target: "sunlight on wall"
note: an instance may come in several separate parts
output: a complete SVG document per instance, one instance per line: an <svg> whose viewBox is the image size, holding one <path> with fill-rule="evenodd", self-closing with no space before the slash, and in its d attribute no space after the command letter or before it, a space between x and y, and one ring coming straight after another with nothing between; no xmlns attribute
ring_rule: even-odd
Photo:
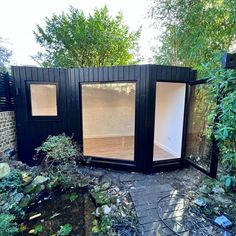
<svg viewBox="0 0 236 236"><path fill-rule="evenodd" d="M30 87L31 98L31 102L32 116L57 116L57 110L56 91L56 85L42 84L31 84Z"/></svg>
<svg viewBox="0 0 236 236"><path fill-rule="evenodd" d="M155 122L155 132L154 143L166 151L172 154L176 157L180 157L181 155L182 136L183 128L184 111L185 97L185 92L186 86L185 84L177 83L157 82L156 87L156 99Z"/></svg>

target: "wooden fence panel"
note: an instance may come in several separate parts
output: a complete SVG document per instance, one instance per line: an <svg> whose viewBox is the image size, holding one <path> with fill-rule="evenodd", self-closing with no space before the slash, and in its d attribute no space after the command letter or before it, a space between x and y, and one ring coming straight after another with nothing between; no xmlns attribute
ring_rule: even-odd
<svg viewBox="0 0 236 236"><path fill-rule="evenodd" d="M13 98L14 85L12 77L10 77L8 73L0 73L0 112L3 111L7 111L14 110L14 96Z"/></svg>

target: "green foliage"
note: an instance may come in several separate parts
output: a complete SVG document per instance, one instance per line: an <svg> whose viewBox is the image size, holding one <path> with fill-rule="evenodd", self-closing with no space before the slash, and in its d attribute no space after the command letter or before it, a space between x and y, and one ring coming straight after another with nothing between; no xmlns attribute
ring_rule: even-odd
<svg viewBox="0 0 236 236"><path fill-rule="evenodd" d="M24 212L21 207L19 207L18 203L19 203L16 198L16 197L18 193L15 191L11 191L13 192L8 192L0 193L0 213L4 213L15 214L13 215L17 218L22 218L24 216Z"/></svg>
<svg viewBox="0 0 236 236"><path fill-rule="evenodd" d="M213 97L218 98L218 103L215 107L215 109L209 112L208 117L209 122L215 121L215 124L213 130L213 134L217 141L219 146L220 152L220 160L222 164L225 168L222 179L223 179L227 188L236 187L236 104L235 100L236 96L236 71L227 69L216 69L211 72L209 82L211 86L209 86L209 96Z"/></svg>
<svg viewBox="0 0 236 236"><path fill-rule="evenodd" d="M70 201L73 202L77 200L78 199L78 195L75 193L71 193L69 197Z"/></svg>
<svg viewBox="0 0 236 236"><path fill-rule="evenodd" d="M22 175L20 171L16 169L13 169L8 176L4 177L0 182L0 193L3 192L9 191L13 189L17 189L21 187L23 183L22 182Z"/></svg>
<svg viewBox="0 0 236 236"><path fill-rule="evenodd" d="M35 226L33 234L37 235L38 234L43 232L43 226L40 224Z"/></svg>
<svg viewBox="0 0 236 236"><path fill-rule="evenodd" d="M45 29L38 25L37 24L37 29L34 33L36 37L36 41L45 49L45 53L39 53L34 59L43 66L62 67L87 67L98 66L125 65L134 63L134 57L138 47L138 41L140 34L140 30L131 33L129 29L123 22L123 17L120 12L114 19L109 14L108 8L106 6L100 9L95 9L93 15L86 16L83 12L71 6L68 14L63 13L59 15L53 15L51 19L46 18L46 25Z"/></svg>
<svg viewBox="0 0 236 236"><path fill-rule="evenodd" d="M10 214L6 214L2 213L4 214L0 214L0 236L7 236L16 235L18 233L18 229L17 224L15 221L15 216Z"/></svg>
<svg viewBox="0 0 236 236"><path fill-rule="evenodd" d="M96 234L99 233L100 229L99 228L98 222L95 218L92 223L93 227L92 225L92 233Z"/></svg>
<svg viewBox="0 0 236 236"><path fill-rule="evenodd" d="M46 169L50 171L50 170L55 171L61 171L69 162L70 161L75 160L73 161L79 160L83 158L76 144L73 142L72 137L69 137L64 134L60 134L62 135L52 136L50 135L42 144L41 146L35 149L36 151L36 158L39 159L43 158L43 165L44 163Z"/></svg>
<svg viewBox="0 0 236 236"><path fill-rule="evenodd" d="M12 55L12 51L5 47L4 42L5 42L0 36L0 72L4 72L7 71L7 68L9 65L10 60Z"/></svg>
<svg viewBox="0 0 236 236"><path fill-rule="evenodd" d="M70 234L73 228L72 227L70 224L66 224L62 226L60 226L60 229L57 233L58 236L66 236Z"/></svg>
<svg viewBox="0 0 236 236"><path fill-rule="evenodd" d="M214 54L220 51L228 51L235 42L236 38L236 7L235 0L165 0L153 0L153 3L150 14L156 24L162 27L163 33L161 40L162 44L156 54L156 60L158 63L174 65L181 65L195 67L199 66L204 62L211 61L214 56Z"/></svg>
<svg viewBox="0 0 236 236"><path fill-rule="evenodd" d="M110 216L109 215L107 216L102 218L102 220L100 224L100 232L105 233L103 234L107 233L113 224L115 220Z"/></svg>
<svg viewBox="0 0 236 236"><path fill-rule="evenodd" d="M108 235L108 233L112 226L115 222L115 219L113 217L109 216L106 216L102 217L99 221L95 219L92 223L93 223L92 232L95 234L104 235Z"/></svg>

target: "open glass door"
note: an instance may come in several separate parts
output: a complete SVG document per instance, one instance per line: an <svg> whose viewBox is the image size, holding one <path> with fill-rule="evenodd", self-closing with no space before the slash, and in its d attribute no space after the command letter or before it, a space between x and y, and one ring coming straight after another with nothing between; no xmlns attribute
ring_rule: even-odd
<svg viewBox="0 0 236 236"><path fill-rule="evenodd" d="M190 163L204 172L210 175L214 175L212 168L214 165L213 155L214 143L211 137L210 138L213 127L213 123L209 123L207 119L207 115L211 109L213 109L216 103L213 98L209 98L207 93L208 85L206 80L193 81L190 85L189 96L189 101L186 138L185 157Z"/></svg>

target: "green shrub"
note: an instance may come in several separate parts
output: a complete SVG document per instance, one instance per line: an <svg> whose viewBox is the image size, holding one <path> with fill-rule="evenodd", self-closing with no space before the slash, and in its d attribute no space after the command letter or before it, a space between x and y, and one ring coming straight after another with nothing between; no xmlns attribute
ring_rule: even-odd
<svg viewBox="0 0 236 236"><path fill-rule="evenodd" d="M22 179L22 174L19 170L15 169L13 169L8 176L4 177L0 182L0 193L2 192L11 191L9 190L19 189L22 185L23 184Z"/></svg>
<svg viewBox="0 0 236 236"><path fill-rule="evenodd" d="M10 214L0 214L0 236L7 236L16 235L18 233L18 229L17 224L15 221L15 216Z"/></svg>
<svg viewBox="0 0 236 236"><path fill-rule="evenodd" d="M60 226L60 229L57 233L58 236L68 236L71 232L73 228L72 227L70 224L67 224Z"/></svg>
<svg viewBox="0 0 236 236"><path fill-rule="evenodd" d="M71 161L79 161L83 160L83 156L79 148L73 140L72 137L68 137L64 133L56 136L48 136L48 138L43 142L41 146L35 149L36 151L36 159L37 159L41 160L43 165L47 170L51 170L55 171L59 170L66 165Z"/></svg>
<svg viewBox="0 0 236 236"><path fill-rule="evenodd" d="M220 163L224 168L221 179L223 180L226 188L229 189L236 189L236 104L235 100L236 94L236 71L234 70L225 69L219 68L221 69L216 69L211 72L210 77L209 84L212 86L209 86L209 96L213 97L218 99L218 103L215 107L215 109L211 110L207 115L210 122L214 121L213 135L217 141L220 153L219 160L220 158Z"/></svg>

